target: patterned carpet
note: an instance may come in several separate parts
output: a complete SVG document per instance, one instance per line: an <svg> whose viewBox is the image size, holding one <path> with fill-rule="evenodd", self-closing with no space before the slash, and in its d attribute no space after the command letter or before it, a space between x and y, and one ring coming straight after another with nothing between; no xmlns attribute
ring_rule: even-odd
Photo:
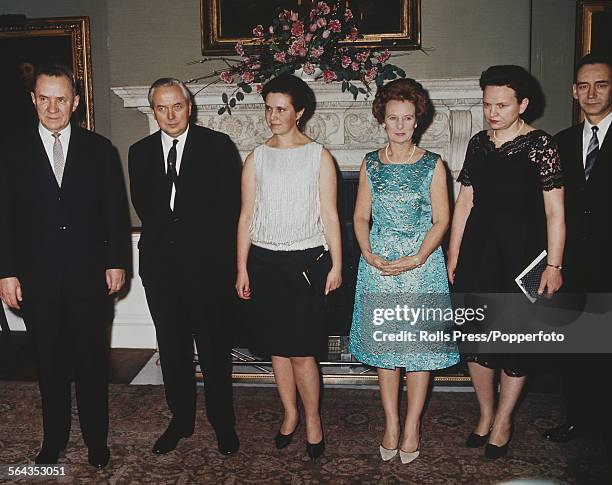
<svg viewBox="0 0 612 485"><path fill-rule="evenodd" d="M149 449L168 421L162 386L111 385L111 462L107 468L97 471L88 465L75 413L69 447L60 462L70 466L69 475L56 483L137 484L143 483L166 484L315 484L322 483L345 484L453 484L457 483L492 484L515 478L544 478L558 483L601 484L610 482L603 448L598 438L583 438L562 446L541 439L542 431L560 419L561 403L559 396L548 394L529 394L520 408L509 456L491 462L481 456L482 450L465 449L463 442L476 418L477 406L473 393L433 393L425 417L421 456L411 464L402 466L397 457L387 464L380 461L377 449L383 426L382 411L377 390L327 389L324 394L323 415L327 447L324 457L314 464L309 462L304 451L304 427L300 428L295 441L285 450L275 450L272 440L281 416L275 389L235 387L235 399L241 448L238 456L224 457L217 452L213 433L203 414L199 413L196 434L180 443L176 451L161 457L154 456ZM36 383L0 382L0 464L24 464L32 460L38 450L41 424L39 395ZM203 394L200 388L198 398L202 402Z"/></svg>

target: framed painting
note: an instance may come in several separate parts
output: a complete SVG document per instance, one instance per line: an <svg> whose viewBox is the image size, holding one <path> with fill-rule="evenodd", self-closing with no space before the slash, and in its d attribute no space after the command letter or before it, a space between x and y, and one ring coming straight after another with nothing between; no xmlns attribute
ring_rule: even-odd
<svg viewBox="0 0 612 485"><path fill-rule="evenodd" d="M278 9L300 9L312 5L317 0L259 0L255 2L248 0L201 0L201 43L203 55L234 54L234 46L237 41L253 41L252 28L259 24L267 26ZM365 36L354 44L364 47L384 47L396 50L420 49L420 0L385 0L385 5L382 9L380 0L328 0L328 4L336 3L341 8L350 8L359 21L360 31Z"/></svg>
<svg viewBox="0 0 612 485"><path fill-rule="evenodd" d="M0 133L6 134L15 131L35 122L37 118L30 96L35 68L42 63L57 62L70 66L74 73L80 97L80 105L72 118L81 126L90 130L94 130L94 120L91 67L89 27L89 17L75 17L36 19L27 19L23 16L0 16L0 64L3 74L0 79L0 85L8 103L10 116L0 117Z"/></svg>

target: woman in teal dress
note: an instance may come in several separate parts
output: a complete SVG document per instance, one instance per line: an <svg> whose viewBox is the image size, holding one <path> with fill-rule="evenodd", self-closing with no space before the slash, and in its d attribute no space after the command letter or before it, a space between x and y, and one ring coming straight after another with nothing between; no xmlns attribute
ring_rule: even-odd
<svg viewBox="0 0 612 485"><path fill-rule="evenodd" d="M402 463L408 463L417 458L420 452L421 417L430 381L430 371L450 367L459 361L458 349L452 339L453 321L442 317L442 312L451 308L444 259L440 244L449 224L449 204L444 164L437 154L418 148L412 139L417 123L431 108L427 93L419 83L411 79L399 79L389 83L378 91L373 104L373 114L385 130L389 142L385 148L367 154L362 164L354 220L355 232L361 251L349 350L359 361L377 368L385 419L385 430L379 450L384 462L392 459L399 452ZM407 411L401 444L398 402L401 367L406 369ZM417 319L409 308L423 312ZM422 330L431 338L424 339Z"/></svg>

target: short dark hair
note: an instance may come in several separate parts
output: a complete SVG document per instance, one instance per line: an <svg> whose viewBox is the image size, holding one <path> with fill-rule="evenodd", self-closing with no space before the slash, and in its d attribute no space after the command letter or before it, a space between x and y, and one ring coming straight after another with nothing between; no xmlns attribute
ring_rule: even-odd
<svg viewBox="0 0 612 485"><path fill-rule="evenodd" d="M296 112L304 109L304 113L298 121L298 127L301 131L314 113L316 105L316 101L314 93L310 87L302 79L290 74L282 74L266 82L262 88L261 95L264 101L269 93L278 93L288 95L291 99L291 103Z"/></svg>
<svg viewBox="0 0 612 485"><path fill-rule="evenodd" d="M532 77L523 67L515 65L494 65L482 72L479 82L481 88L484 92L485 86L505 86L514 90L518 102L522 102L526 98L530 98L530 88L532 81Z"/></svg>
<svg viewBox="0 0 612 485"><path fill-rule="evenodd" d="M577 63L574 70L574 83L576 83L578 71L585 65L600 64L606 64L612 68L612 57L608 54L597 52L592 52L582 57Z"/></svg>
<svg viewBox="0 0 612 485"><path fill-rule="evenodd" d="M34 90L39 77L44 75L54 77L66 77L70 82L74 95L78 94L77 84L72 70L64 64L58 63L39 64L36 69L32 86L32 90Z"/></svg>
<svg viewBox="0 0 612 485"><path fill-rule="evenodd" d="M431 110L431 103L427 92L420 83L413 79L409 78L401 78L390 82L377 90L372 106L372 112L377 121L382 124L385 118L386 108L387 103L392 100L397 100L408 101L414 104L415 108L415 116L418 121Z"/></svg>

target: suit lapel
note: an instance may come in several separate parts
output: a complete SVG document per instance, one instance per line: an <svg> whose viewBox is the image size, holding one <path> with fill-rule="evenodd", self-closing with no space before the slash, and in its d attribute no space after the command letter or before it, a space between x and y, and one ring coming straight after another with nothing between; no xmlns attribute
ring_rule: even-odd
<svg viewBox="0 0 612 485"><path fill-rule="evenodd" d="M68 149L65 158L65 164L62 179L61 190L65 190L65 188L71 181L75 172L79 168L76 166L79 155L81 153L82 135L79 128L72 125L71 130L70 139Z"/></svg>
<svg viewBox="0 0 612 485"><path fill-rule="evenodd" d="M174 206L174 213L179 208L185 194L186 182L189 180L190 174L198 160L197 153L195 130L194 126L191 125L187 134L181 160L180 170L178 176Z"/></svg>
<svg viewBox="0 0 612 485"><path fill-rule="evenodd" d="M41 178L42 176L53 189L60 190L52 167L52 163L49 159L39 132L37 124L32 133L32 142L31 146L33 162L37 170L40 170Z"/></svg>

